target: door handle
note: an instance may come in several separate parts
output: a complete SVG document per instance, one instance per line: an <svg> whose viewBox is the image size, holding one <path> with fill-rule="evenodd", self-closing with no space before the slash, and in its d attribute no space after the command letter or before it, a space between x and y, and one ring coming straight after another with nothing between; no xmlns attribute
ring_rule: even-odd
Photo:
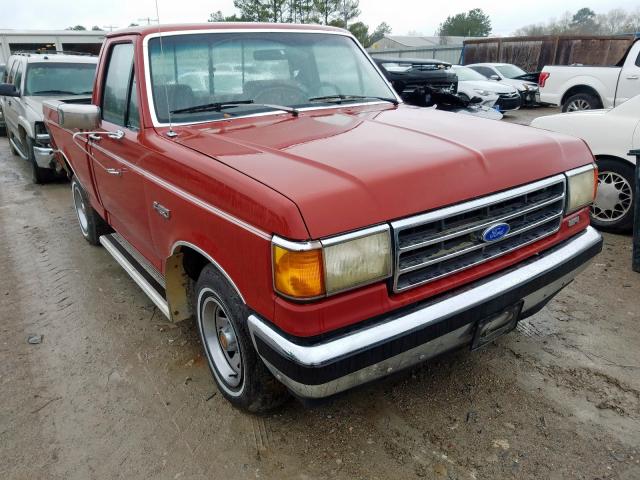
<svg viewBox="0 0 640 480"><path fill-rule="evenodd" d="M123 138L125 134L124 133L122 130L117 130L114 132L108 132L107 135L109 138L119 140Z"/></svg>
<svg viewBox="0 0 640 480"><path fill-rule="evenodd" d="M165 219L169 219L171 214L170 210L162 205L158 202L154 201L152 205L155 211L156 209L157 213Z"/></svg>
<svg viewBox="0 0 640 480"><path fill-rule="evenodd" d="M89 134L88 137L91 140L96 142L100 141L102 137L100 135L96 134Z"/></svg>
<svg viewBox="0 0 640 480"><path fill-rule="evenodd" d="M105 170L108 174L116 176L121 176L123 172L122 170L113 168L106 168Z"/></svg>
<svg viewBox="0 0 640 480"><path fill-rule="evenodd" d="M627 76L626 78L632 80L636 80L640 77L637 75L629 75L631 76Z"/></svg>

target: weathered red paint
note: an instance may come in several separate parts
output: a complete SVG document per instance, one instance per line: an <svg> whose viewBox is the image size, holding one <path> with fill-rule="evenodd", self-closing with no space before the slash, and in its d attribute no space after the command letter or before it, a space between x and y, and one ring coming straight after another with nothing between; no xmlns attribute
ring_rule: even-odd
<svg viewBox="0 0 640 480"><path fill-rule="evenodd" d="M177 137L169 139L166 127L154 128L148 106L142 43L145 36L159 32L156 26L109 34L103 46L92 101L101 105L103 79L110 49L115 43L132 42L135 50L135 69L141 116L139 131L127 131L124 141L101 141L99 147L133 164L137 169L119 177L107 178L90 158L71 141L71 133L58 127L56 112L45 108L46 120L57 148L61 151L88 192L91 204L161 272L177 241L192 243L212 256L235 282L249 307L292 335L312 336L355 323L438 294L507 267L541 251L586 228L589 215L582 211L580 223L569 228L565 221L559 233L497 260L401 294L390 294L385 282L309 304L295 304L273 294L269 237L274 234L293 240L317 239L401 218L535 181L592 162L588 148L579 140L530 128L474 119L459 115L387 103L362 106L344 106L301 113L299 117L277 114L174 127ZM215 25L162 26L166 34L177 30L247 28L292 29L301 27L253 24ZM151 206L155 200L172 210L170 221L156 215ZM217 215L176 193L175 188L223 212ZM257 235L228 219L229 214L265 235ZM91 147L98 162L118 162ZM328 27L304 26L321 32ZM113 130L105 121L101 128Z"/></svg>

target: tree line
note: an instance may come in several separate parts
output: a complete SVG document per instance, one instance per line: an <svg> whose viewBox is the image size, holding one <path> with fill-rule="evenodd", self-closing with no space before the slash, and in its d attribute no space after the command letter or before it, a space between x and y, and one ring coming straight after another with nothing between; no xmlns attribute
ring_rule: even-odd
<svg viewBox="0 0 640 480"><path fill-rule="evenodd" d="M603 14L596 14L591 8L585 7L573 13L567 11L560 18L552 19L545 23L533 24L520 28L513 33L514 36L528 36L572 34L607 35L629 33L634 33L640 31L640 6L631 12L619 8L613 9Z"/></svg>
<svg viewBox="0 0 640 480"><path fill-rule="evenodd" d="M355 21L361 14L358 0L233 0L237 13L226 16L221 10L210 14L208 22L267 22L280 23L321 24L339 27L348 29L366 48L393 31L385 21L371 31L369 26L360 21Z"/></svg>

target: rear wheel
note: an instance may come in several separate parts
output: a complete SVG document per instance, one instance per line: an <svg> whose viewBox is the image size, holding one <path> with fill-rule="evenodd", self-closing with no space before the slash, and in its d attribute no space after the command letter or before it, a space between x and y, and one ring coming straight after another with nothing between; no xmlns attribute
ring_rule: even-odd
<svg viewBox="0 0 640 480"><path fill-rule="evenodd" d="M598 109L603 107L600 101L595 95L583 93L573 95L566 99L562 107L562 112L570 112L583 110Z"/></svg>
<svg viewBox="0 0 640 480"><path fill-rule="evenodd" d="M248 310L236 292L213 265L207 265L201 272L195 288L195 308L200 336L210 369L220 392L235 406L244 410L256 413L270 410L282 404L289 396L285 387L273 377L257 354L251 341L247 324Z"/></svg>
<svg viewBox="0 0 640 480"><path fill-rule="evenodd" d="M91 206L86 193L76 177L74 176L71 182L72 195L73 203L76 214L82 235L91 245L99 245L99 237L103 235L111 232L110 227Z"/></svg>
<svg viewBox="0 0 640 480"><path fill-rule="evenodd" d="M604 231L624 233L629 231L633 228L634 206L634 168L631 164L621 160L607 159L597 160L598 170L598 192L591 210L591 218L594 226Z"/></svg>

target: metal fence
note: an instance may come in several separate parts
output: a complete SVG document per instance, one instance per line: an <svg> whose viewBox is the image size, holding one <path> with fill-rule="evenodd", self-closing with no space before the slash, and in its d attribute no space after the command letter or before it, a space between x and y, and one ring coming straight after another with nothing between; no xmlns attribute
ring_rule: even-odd
<svg viewBox="0 0 640 480"><path fill-rule="evenodd" d="M402 58L425 59L436 59L454 64L460 63L460 61L462 50L462 45L458 46L443 46L423 48L395 50L379 50L369 49L369 54L378 58Z"/></svg>

